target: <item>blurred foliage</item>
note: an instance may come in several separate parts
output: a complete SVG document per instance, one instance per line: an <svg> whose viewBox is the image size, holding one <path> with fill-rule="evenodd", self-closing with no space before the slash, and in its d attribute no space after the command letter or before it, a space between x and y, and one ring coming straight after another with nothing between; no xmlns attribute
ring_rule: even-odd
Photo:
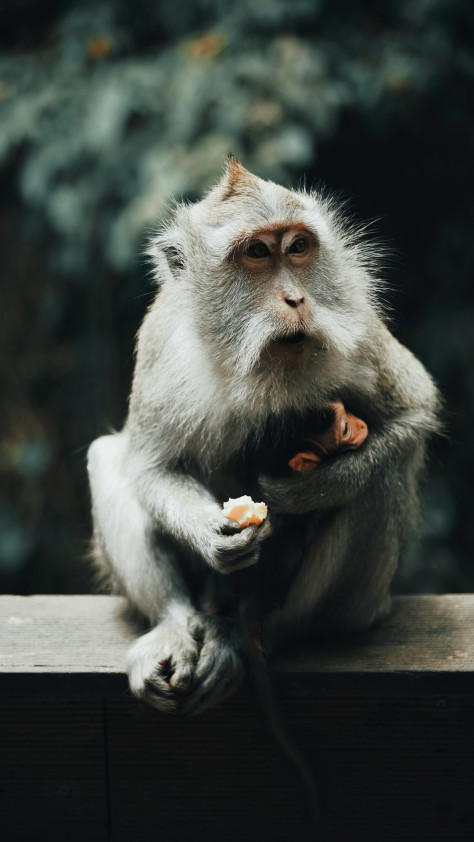
<svg viewBox="0 0 474 842"><path fill-rule="evenodd" d="M87 590L91 586L85 558L90 527L85 466L86 445L97 435L123 422L133 363L134 336L153 293L141 255L146 236L174 197L197 198L217 177L230 150L257 174L288 184L319 181L352 197L352 209L358 217L379 218L375 228L396 255L386 272L395 333L420 356L441 385L446 401L448 438L433 444L430 477L424 492L425 517L421 545L413 551L398 585L404 590L474 590L472 492L474 381L472 186L473 117L472 108L474 9L468 0L339 0L240 0L75 2L11 0L0 5L0 239L3 261L1 295L0 589L24 592Z"/></svg>

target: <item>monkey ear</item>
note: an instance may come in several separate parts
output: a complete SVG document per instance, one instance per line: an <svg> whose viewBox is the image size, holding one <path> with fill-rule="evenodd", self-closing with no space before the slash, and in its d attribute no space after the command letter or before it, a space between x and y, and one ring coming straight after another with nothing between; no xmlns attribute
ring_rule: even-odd
<svg viewBox="0 0 474 842"><path fill-rule="evenodd" d="M184 253L177 235L175 231L166 228L150 241L146 252L151 259L155 269L155 280L158 285L162 283L166 278L172 279L177 277L185 267L185 262Z"/></svg>
<svg viewBox="0 0 474 842"><path fill-rule="evenodd" d="M164 245L161 250L165 257L171 272L174 275L180 270L184 269L184 256L180 249L173 245Z"/></svg>

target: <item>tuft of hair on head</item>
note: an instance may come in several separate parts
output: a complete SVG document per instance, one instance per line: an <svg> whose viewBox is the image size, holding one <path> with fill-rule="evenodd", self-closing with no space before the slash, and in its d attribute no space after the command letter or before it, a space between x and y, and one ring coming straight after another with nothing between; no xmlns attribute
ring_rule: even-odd
<svg viewBox="0 0 474 842"><path fill-rule="evenodd" d="M203 201L224 201L233 197L247 194L256 188L261 180L245 168L237 158L231 153L227 158L223 174L218 183L209 192Z"/></svg>
<svg viewBox="0 0 474 842"><path fill-rule="evenodd" d="M240 192L254 177L251 175L234 155L230 154L227 160L227 165L223 180L225 193L222 197L223 199L228 198Z"/></svg>

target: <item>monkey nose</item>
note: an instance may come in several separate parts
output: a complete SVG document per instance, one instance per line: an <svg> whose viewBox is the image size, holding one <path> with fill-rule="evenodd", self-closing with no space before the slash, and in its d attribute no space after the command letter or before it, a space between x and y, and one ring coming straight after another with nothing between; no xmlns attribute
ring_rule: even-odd
<svg viewBox="0 0 474 842"><path fill-rule="evenodd" d="M292 308L297 309L301 307L305 304L304 296L296 293L284 293L284 300L286 304Z"/></svg>

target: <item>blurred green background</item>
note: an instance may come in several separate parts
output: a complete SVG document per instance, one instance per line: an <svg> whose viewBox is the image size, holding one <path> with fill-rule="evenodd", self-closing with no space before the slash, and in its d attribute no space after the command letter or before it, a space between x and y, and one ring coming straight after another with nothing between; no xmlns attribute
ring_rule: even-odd
<svg viewBox="0 0 474 842"><path fill-rule="evenodd" d="M133 364L134 337L153 294L142 250L147 236L164 213L171 197L195 199L217 179L229 150L260 176L295 186L321 182L350 199L351 212L359 219L376 219L373 229L391 251L385 271L393 332L420 357L439 383L445 398L447 437L433 442L428 480L423 489L424 522L397 586L403 591L474 591L472 490L474 393L474 310L472 270L474 254L472 154L473 150L474 6L467 0L340 0L239 0L76 2L0 1L0 240L2 260L0 314L1 439L0 444L0 590L23 593L89 591L93 585L86 557L90 523L84 456L90 440L124 421Z"/></svg>

